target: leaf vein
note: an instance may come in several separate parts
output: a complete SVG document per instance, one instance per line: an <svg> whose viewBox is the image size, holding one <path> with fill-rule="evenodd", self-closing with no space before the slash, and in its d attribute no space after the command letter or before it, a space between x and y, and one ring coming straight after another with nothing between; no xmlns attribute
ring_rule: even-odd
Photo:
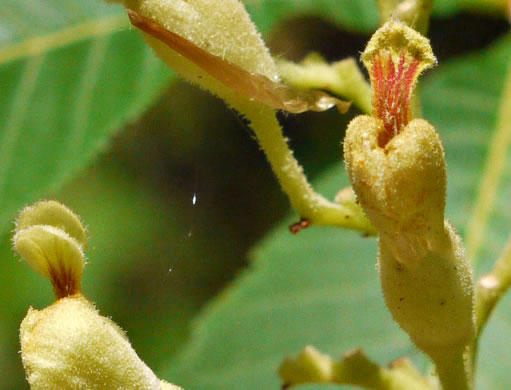
<svg viewBox="0 0 511 390"><path fill-rule="evenodd" d="M489 219L496 203L498 187L505 172L506 158L511 140L511 62L508 67L508 73L504 93L501 99L496 129L491 140L484 170L483 176L479 184L477 191L477 196L467 232L467 253L474 261L475 267L475 258L480 250L487 232Z"/></svg>
<svg viewBox="0 0 511 390"><path fill-rule="evenodd" d="M64 157L72 159L75 154L78 153L80 148L83 144L90 119L90 112L94 99L93 95L98 79L106 53L107 46L109 41L107 36L97 38L93 41L88 54L85 65L85 70L77 84L77 95L75 99L66 151ZM67 169L66 164L62 164L61 169Z"/></svg>
<svg viewBox="0 0 511 390"><path fill-rule="evenodd" d="M13 100L9 114L7 116L7 121L0 142L0 199L3 199L5 191L6 181L17 140L18 140L21 130L31 103L31 96L33 93L40 73L41 65L43 61L43 56L37 56L31 58L24 66L20 80L13 95Z"/></svg>
<svg viewBox="0 0 511 390"><path fill-rule="evenodd" d="M94 37L110 34L117 31L128 29L128 21L125 13L113 16L91 20L65 28L49 34L30 38L14 44L4 47L0 49L0 65L17 60L22 58L39 56L47 53L53 50Z"/></svg>

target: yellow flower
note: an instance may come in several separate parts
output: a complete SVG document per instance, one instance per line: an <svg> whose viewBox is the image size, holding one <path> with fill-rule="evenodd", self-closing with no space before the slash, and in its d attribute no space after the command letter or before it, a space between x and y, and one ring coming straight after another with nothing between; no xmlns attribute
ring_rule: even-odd
<svg viewBox="0 0 511 390"><path fill-rule="evenodd" d="M373 92L373 116L359 116L349 124L344 143L346 166L354 191L367 216L379 234L379 255L378 264L385 301L396 322L409 334L412 341L434 360L442 382L451 380L449 369L455 361L462 366L465 361L463 356L474 337L473 296L472 271L460 239L444 216L446 191L446 166L442 144L434 127L423 119L413 119L411 97L417 78L422 71L436 62L427 39L401 22L390 21L378 30L371 39L362 57L370 75Z"/></svg>

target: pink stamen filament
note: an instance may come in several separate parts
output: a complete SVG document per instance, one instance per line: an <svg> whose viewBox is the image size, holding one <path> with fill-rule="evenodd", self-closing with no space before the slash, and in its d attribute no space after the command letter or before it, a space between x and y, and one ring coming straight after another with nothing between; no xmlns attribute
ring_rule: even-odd
<svg viewBox="0 0 511 390"><path fill-rule="evenodd" d="M403 51L400 55L398 65L395 64L390 53L380 52L376 54L373 60L371 72L371 81L374 93L373 100L373 115L381 119L384 124L384 131L380 136L380 145L383 146L402 130L411 120L411 109L410 104L412 91L419 72L420 61L407 55L407 51Z"/></svg>

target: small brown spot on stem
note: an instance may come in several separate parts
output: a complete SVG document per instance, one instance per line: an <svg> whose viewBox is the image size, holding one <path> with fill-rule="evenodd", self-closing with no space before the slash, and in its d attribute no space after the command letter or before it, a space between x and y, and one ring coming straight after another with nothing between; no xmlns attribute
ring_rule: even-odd
<svg viewBox="0 0 511 390"><path fill-rule="evenodd" d="M292 234L296 234L300 232L302 230L309 227L311 225L309 220L303 219L300 220L300 221L289 226L289 229Z"/></svg>

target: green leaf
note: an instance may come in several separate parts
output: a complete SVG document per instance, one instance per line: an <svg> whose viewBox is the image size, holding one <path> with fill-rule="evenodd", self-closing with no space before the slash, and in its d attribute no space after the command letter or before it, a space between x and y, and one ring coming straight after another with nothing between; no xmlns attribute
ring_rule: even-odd
<svg viewBox="0 0 511 390"><path fill-rule="evenodd" d="M376 258L376 242L353 233L332 228L311 228L294 237L288 233L287 226L292 220L288 219L273 231L255 250L251 267L222 295L198 319L189 344L180 358L171 363L169 378L181 385L195 389L263 389L278 388L279 382L276 373L280 361L286 355L294 355L304 346L310 344L335 357L352 348L361 347L382 365L404 355L412 356L421 368L425 366L425 358L419 355L385 310L374 265ZM448 216L457 227L465 231L475 204L478 183L487 161L487 142L493 131L500 93L511 48L511 40L507 37L490 50L443 65L423 85L424 116L437 126L445 146L449 173ZM497 312L485 334L481 351L481 365L478 371L478 390L508 388L511 378L507 364L511 357L511 350L508 344L511 319L511 300L506 299ZM486 269L504 245L509 229L509 188L500 186L487 235L483 241L481 269ZM347 183L340 164L317 183L320 191L331 196ZM504 184L511 172L510 167L506 165L502 178ZM306 388L323 388L317 385Z"/></svg>
<svg viewBox="0 0 511 390"><path fill-rule="evenodd" d="M508 35L490 49L480 54L470 56L443 66L440 71L434 73L424 89L423 98L423 106L424 116L435 125L443 141L448 162L449 183L447 205L447 214L464 237L470 229L474 212L477 207L479 193L485 189L481 188L482 178L488 170L496 168L487 165L489 158L489 144L495 130L499 102L505 82L511 46L511 36ZM482 270L488 270L493 263L507 236L507 230L503 226L509 226L509 218L505 214L508 189L504 186L499 186L497 195L497 203L488 212L485 220L492 220L488 231L482 240L484 246L470 255L477 256L476 261ZM504 183L509 172L509 166L496 167L501 170L497 179ZM472 242L465 242L468 248L472 247ZM509 142L504 138L502 142Z"/></svg>
<svg viewBox="0 0 511 390"><path fill-rule="evenodd" d="M290 235L287 227L293 220L288 219L268 237L254 254L254 263L226 294L222 295L202 317L185 354L175 361L169 378L186 387L197 389L277 389L279 384L276 371L284 355L294 355L306 345L315 345L323 352L338 356L349 349L363 346L370 356L383 363L390 358L398 358L403 352L412 353L406 337L397 330L383 305L376 275L375 263L376 245L374 239L361 237L355 233L333 228L314 228L303 231L297 236ZM320 192L333 196L337 189L347 184L340 165L318 184Z"/></svg>
<svg viewBox="0 0 511 390"><path fill-rule="evenodd" d="M127 18L120 7L107 6L102 3L78 0L43 2L10 0L2 4L2 17L0 21L0 83L2 90L0 97L0 175L0 231L5 231L16 212L24 205L56 191L65 181L73 176L106 147L111 136L126 122L134 119L148 107L171 78L171 74L146 46L138 33L129 29Z"/></svg>
<svg viewBox="0 0 511 390"><path fill-rule="evenodd" d="M263 33L271 30L278 23L302 16L312 16L319 17L336 24L349 31L368 33L374 31L379 25L377 0L295 0L291 1L285 0L244 0L247 7L254 21ZM484 13L493 13L505 17L505 10L506 4L505 0L463 0L459 1L445 0L435 0L433 4L433 16L446 16L469 10Z"/></svg>
<svg viewBox="0 0 511 390"><path fill-rule="evenodd" d="M448 163L449 178L448 207L448 216L460 230L465 239L465 243L477 266L477 275L489 271L502 250L509 236L511 225L509 201L511 195L509 186L511 171L510 134L501 134L494 142L503 144L504 154L501 167L489 165L492 151L489 146L494 135L500 99L508 70L511 51L511 36L508 35L492 48L481 54L471 56L448 65L434 76L424 94L424 116L436 125L444 142ZM507 296L499 305L482 337L476 387L481 390L490 390L509 387L511 376L506 363L511 357L508 341L511 333L511 297ZM483 178L490 174L497 183L496 187L483 187ZM481 207L485 212L477 218L473 218ZM491 204L481 204L491 198L496 198ZM475 229L480 237L470 234ZM479 237L480 245L473 244Z"/></svg>
<svg viewBox="0 0 511 390"><path fill-rule="evenodd" d="M245 3L254 21L262 32L268 31L278 23L300 16L315 16L320 17L337 24L348 30L364 32L369 32L375 29L378 25L378 9L376 6L376 0L304 0L296 0L292 1L282 0L245 0Z"/></svg>
<svg viewBox="0 0 511 390"><path fill-rule="evenodd" d="M450 15L464 11L477 12L483 14L494 14L504 18L507 14L507 6L508 8L507 0L460 0L456 1L448 0L435 0L433 4L433 12L437 15Z"/></svg>

